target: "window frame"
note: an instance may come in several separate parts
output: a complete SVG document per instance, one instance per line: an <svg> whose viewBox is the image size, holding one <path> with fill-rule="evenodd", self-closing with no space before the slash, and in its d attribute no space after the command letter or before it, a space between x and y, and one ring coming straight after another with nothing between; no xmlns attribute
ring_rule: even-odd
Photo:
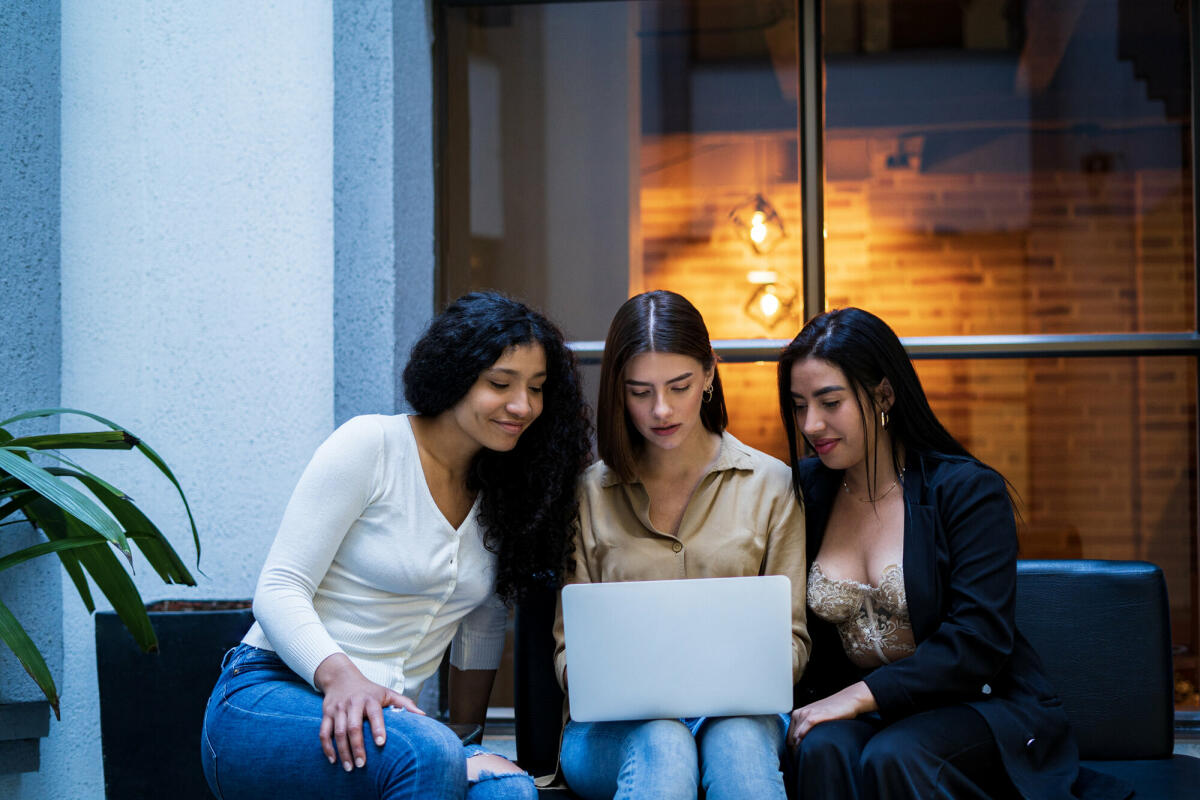
<svg viewBox="0 0 1200 800"><path fill-rule="evenodd" d="M1192 330L1180 332L902 337L901 341L912 359L1083 358L1133 356L1190 356L1197 360L1196 408L1200 418L1200 248L1197 222L1200 211L1200 182L1196 178L1196 168L1200 163L1200 142L1196 122L1200 99L1200 59L1195 48L1200 41L1200 0L1188 0L1189 28L1192 176L1193 283L1194 293ZM798 16L799 121L799 169L801 200L803 319L808 320L825 308L824 209L824 132L822 0L795 0ZM435 292L443 294L442 253L449 233L443 188L447 146L446 115L446 9L450 7L566 3L583 0L439 0L434 19L435 115L435 169L439 172L436 217ZM720 360L729 363L775 362L788 339L714 339L712 345ZM1200 528L1192 531L1193 548L1191 602L1194 618L1193 641L1200 644ZM582 365L600 364L603 351L603 341L570 341L569 345ZM1176 726L1200 727L1200 711L1176 710ZM1200 424L1196 425L1194 470L1200 476ZM1200 480L1194 505L1200 510Z"/></svg>

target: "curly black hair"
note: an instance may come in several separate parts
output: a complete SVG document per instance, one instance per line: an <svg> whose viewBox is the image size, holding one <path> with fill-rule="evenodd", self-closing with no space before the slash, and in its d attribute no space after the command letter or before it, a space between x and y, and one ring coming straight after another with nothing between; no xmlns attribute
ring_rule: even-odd
<svg viewBox="0 0 1200 800"><path fill-rule="evenodd" d="M591 459L591 425L573 352L566 345L561 331L541 313L516 300L494 292L474 292L458 298L433 320L412 350L403 374L405 397L416 413L433 417L451 408L466 395L482 372L493 365L509 347L536 342L544 349L547 369L542 411L509 452L482 449L475 457L468 477L468 488L481 492L480 517L486 547L498 556L496 591L509 604L523 598L531 588L560 585L578 512L576 481Z"/></svg>

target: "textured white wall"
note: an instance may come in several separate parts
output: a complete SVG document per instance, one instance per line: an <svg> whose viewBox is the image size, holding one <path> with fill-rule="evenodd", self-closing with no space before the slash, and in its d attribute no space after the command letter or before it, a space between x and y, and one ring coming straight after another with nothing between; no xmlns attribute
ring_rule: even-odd
<svg viewBox="0 0 1200 800"><path fill-rule="evenodd" d="M59 4L50 0L34 0L20 5L0 3L0 321L0 420L29 409L58 406L60 397L59 238ZM0 600L13 612L44 655L53 675L62 674L61 569L56 558L40 558L0 573ZM0 646L0 703L41 701L41 692L6 647ZM0 527L0 555L40 540L32 530ZM57 422L38 420L11 427L13 434L57 431ZM0 774L0 797L4 797L4 777ZM9 765L0 757L0 769Z"/></svg>
<svg viewBox="0 0 1200 800"><path fill-rule="evenodd" d="M248 597L291 487L311 452L333 425L332 11L330 2L67 2L62 5L62 402L110 416L146 439L174 467L192 502L204 543L199 588L163 587L141 561L138 582L146 599ZM5 781L6 796L44 800L103 798L103 789L92 621L64 581L64 714L43 744L41 772ZM150 469L130 469L125 457L89 459L135 496L188 559L195 559L182 512L170 486Z"/></svg>

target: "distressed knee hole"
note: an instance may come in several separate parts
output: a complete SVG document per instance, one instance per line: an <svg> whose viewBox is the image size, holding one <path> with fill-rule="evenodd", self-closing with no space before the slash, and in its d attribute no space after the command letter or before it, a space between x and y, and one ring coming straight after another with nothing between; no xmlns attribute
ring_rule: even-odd
<svg viewBox="0 0 1200 800"><path fill-rule="evenodd" d="M466 761L468 780L473 783L481 781L508 777L527 776L526 772L502 756L492 754L483 753L469 757Z"/></svg>

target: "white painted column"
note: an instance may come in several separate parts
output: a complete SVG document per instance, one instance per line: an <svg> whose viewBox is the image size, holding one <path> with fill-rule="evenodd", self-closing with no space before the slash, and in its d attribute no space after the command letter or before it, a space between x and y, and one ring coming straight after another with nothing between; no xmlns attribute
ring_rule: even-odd
<svg viewBox="0 0 1200 800"><path fill-rule="evenodd" d="M204 540L199 588L163 587L141 559L138 583L146 599L248 597L294 481L316 445L331 431L333 419L332 9L329 2L65 2L62 9L62 402L112 417L145 438L172 465L188 493ZM64 580L63 717L43 746L41 771L20 783L18 798L75 799L104 797L92 622ZM150 468L131 469L133 459L103 454L87 461L132 493L188 560L195 561L184 516L171 486Z"/></svg>

